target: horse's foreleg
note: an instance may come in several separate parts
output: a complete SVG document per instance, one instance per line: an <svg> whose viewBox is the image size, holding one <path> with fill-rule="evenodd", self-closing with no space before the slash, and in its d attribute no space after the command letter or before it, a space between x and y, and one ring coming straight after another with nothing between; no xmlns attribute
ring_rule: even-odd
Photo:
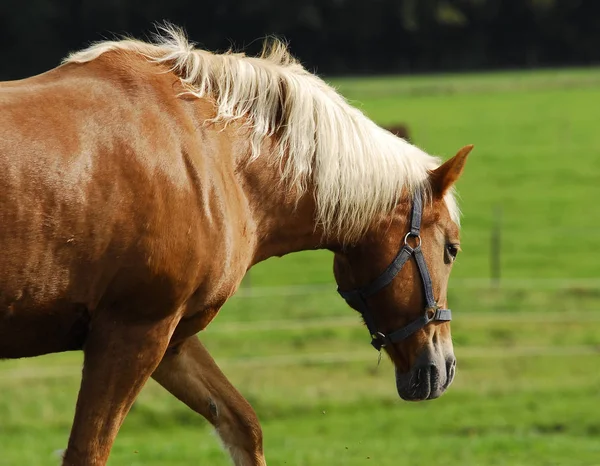
<svg viewBox="0 0 600 466"><path fill-rule="evenodd" d="M63 466L97 466L104 465L108 458L112 444L125 417L139 392L163 356L176 323L172 317L158 322L124 323L109 315L98 315L92 320L90 330L84 346L84 362L82 382L77 403L74 421L68 445L63 461Z"/></svg>
<svg viewBox="0 0 600 466"><path fill-rule="evenodd" d="M176 347L168 350L152 377L176 397L213 424L228 450L236 466L266 466L262 445L262 431L257 417L251 406L230 383L195 335Z"/></svg>

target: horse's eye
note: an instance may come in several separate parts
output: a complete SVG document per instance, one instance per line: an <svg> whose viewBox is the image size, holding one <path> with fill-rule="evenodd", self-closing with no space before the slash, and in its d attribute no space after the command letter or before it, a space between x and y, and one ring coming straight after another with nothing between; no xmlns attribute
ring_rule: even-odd
<svg viewBox="0 0 600 466"><path fill-rule="evenodd" d="M459 249L459 245L455 244L448 244L446 247L448 254L453 261L456 257L458 253Z"/></svg>

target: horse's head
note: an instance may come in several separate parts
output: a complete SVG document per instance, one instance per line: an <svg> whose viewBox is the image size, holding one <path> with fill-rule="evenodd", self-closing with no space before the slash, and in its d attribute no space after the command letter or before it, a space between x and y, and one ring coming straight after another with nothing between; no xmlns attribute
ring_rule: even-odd
<svg viewBox="0 0 600 466"><path fill-rule="evenodd" d="M450 331L450 312L447 308L447 286L452 266L459 249L459 227L451 218L447 200L449 191L461 174L472 145L459 150L457 155L430 173L429 183L431 195L427 202L423 201L424 194L420 192L401 201L390 218L367 233L362 240L352 246L336 252L334 270L340 293L352 307L361 313L373 339L372 344L378 349L383 348L395 363L397 391L404 400L421 400L437 398L443 393L453 380L456 365Z"/></svg>

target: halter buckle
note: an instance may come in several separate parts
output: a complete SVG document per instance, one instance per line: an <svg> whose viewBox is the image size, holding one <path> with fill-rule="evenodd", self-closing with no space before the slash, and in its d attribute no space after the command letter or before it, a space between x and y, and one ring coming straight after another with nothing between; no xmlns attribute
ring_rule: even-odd
<svg viewBox="0 0 600 466"><path fill-rule="evenodd" d="M386 335L381 332L377 332L371 335L372 340L371 343L378 351L381 351L381 347L382 348L386 346Z"/></svg>
<svg viewBox="0 0 600 466"><path fill-rule="evenodd" d="M440 308L436 303L435 306L427 308L425 311L425 314L428 320L428 321L432 321L436 319L437 313Z"/></svg>

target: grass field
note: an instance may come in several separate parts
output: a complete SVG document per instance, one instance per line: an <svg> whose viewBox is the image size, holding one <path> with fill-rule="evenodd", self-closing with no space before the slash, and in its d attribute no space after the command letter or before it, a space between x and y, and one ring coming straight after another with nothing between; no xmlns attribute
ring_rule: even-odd
<svg viewBox="0 0 600 466"><path fill-rule="evenodd" d="M356 315L335 295L329 252L301 253L263 263L250 272L250 288L242 289L201 337L230 378L252 403L263 423L267 459L270 465L445 465L600 466L600 268L598 264L600 213L600 130L600 69L401 78L341 79L334 82L342 92L379 123L407 122L417 145L446 159L468 142L476 145L459 186L463 214L463 247L451 279L450 303L455 312L453 334L458 362L457 379L446 395L436 401L414 404L400 401L396 395L391 364L384 359L380 366ZM66 446L80 374L81 355L76 353L0 363L0 465L56 465L54 451ZM151 381L140 395L118 438L109 464L116 466L153 465L225 465L229 462L206 424ZM502 282L496 289L489 285L489 245L494 209L502 209Z"/></svg>

